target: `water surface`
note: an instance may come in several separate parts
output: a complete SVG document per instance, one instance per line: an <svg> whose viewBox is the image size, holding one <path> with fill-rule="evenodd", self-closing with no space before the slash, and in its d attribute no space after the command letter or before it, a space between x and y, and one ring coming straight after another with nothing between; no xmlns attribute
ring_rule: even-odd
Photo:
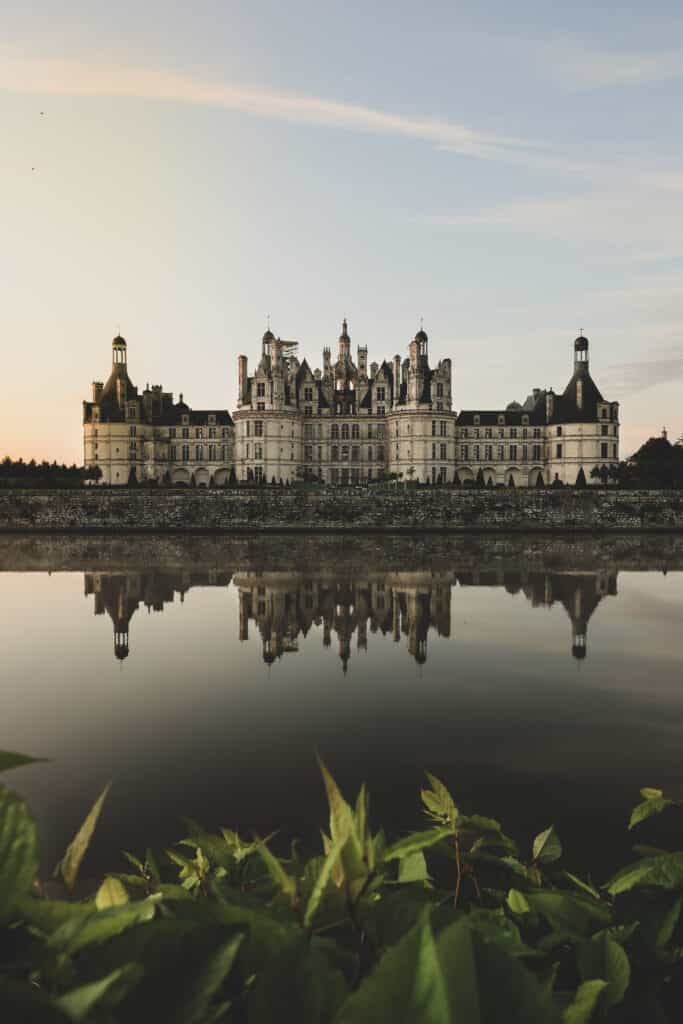
<svg viewBox="0 0 683 1024"><path fill-rule="evenodd" d="M502 817L519 836L555 821L575 862L585 857L610 861L622 839L624 819L641 785L661 786L683 797L681 754L683 747L683 538L631 536L613 539L521 537L258 537L250 538L0 538L1 649L0 746L50 758L50 762L14 771L10 782L30 799L41 828L46 869L54 863L91 802L109 778L115 782L91 855L91 870L112 863L115 851L172 841L182 832L181 816L251 831L313 834L324 819L324 803L313 754L319 750L349 794L366 779L376 815L394 833L421 822L417 793L424 768L443 776L464 809Z"/></svg>

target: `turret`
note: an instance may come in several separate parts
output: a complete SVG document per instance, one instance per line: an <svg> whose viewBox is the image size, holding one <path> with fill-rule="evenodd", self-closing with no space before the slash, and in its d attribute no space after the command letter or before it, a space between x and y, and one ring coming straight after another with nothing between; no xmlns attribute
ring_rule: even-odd
<svg viewBox="0 0 683 1024"><path fill-rule="evenodd" d="M121 366L125 367L127 363L127 345L124 338L118 335L113 339L112 346L113 367Z"/></svg>
<svg viewBox="0 0 683 1024"><path fill-rule="evenodd" d="M574 372L581 370L587 373L589 368L589 356L588 352L589 346L589 340L582 334L574 340Z"/></svg>
<svg viewBox="0 0 683 1024"><path fill-rule="evenodd" d="M98 403L100 399L104 386L102 382L97 381L92 383L92 399L93 403Z"/></svg>
<svg viewBox="0 0 683 1024"><path fill-rule="evenodd" d="M350 337L348 333L347 321L344 318L342 326L342 331L339 337L339 344L338 357L340 361L347 361L350 357Z"/></svg>

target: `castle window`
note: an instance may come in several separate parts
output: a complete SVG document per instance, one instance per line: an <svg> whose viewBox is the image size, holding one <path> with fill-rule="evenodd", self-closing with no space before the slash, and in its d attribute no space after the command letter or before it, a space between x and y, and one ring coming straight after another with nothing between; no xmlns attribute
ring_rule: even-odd
<svg viewBox="0 0 683 1024"><path fill-rule="evenodd" d="M312 445L305 445L304 448L304 458L307 463L313 462L313 449Z"/></svg>
<svg viewBox="0 0 683 1024"><path fill-rule="evenodd" d="M135 405L132 405L128 407L128 409L127 414L129 418L134 418L136 415L136 409Z"/></svg>
<svg viewBox="0 0 683 1024"><path fill-rule="evenodd" d="M359 446L355 445L351 447L351 461L359 461L360 455L360 450Z"/></svg>
<svg viewBox="0 0 683 1024"><path fill-rule="evenodd" d="M385 402L385 387L379 387L378 385L376 392L376 400L379 402Z"/></svg>
<svg viewBox="0 0 683 1024"><path fill-rule="evenodd" d="M190 455L190 449L189 445L182 445L182 460L186 462L189 461Z"/></svg>
<svg viewBox="0 0 683 1024"><path fill-rule="evenodd" d="M443 410L443 402L441 401L437 401L436 406L436 411L438 412L442 412Z"/></svg>
<svg viewBox="0 0 683 1024"><path fill-rule="evenodd" d="M602 442L604 443L601 443L601 458L606 459L608 456L608 445L606 442Z"/></svg>
<svg viewBox="0 0 683 1024"><path fill-rule="evenodd" d="M211 462L216 460L216 445L209 445L208 452L208 457Z"/></svg>
<svg viewBox="0 0 683 1024"><path fill-rule="evenodd" d="M517 436L517 429L514 427L510 428L510 432L509 436L512 438L516 438Z"/></svg>
<svg viewBox="0 0 683 1024"><path fill-rule="evenodd" d="M355 440L359 439L360 434L359 427L358 423L353 423L351 430L351 437Z"/></svg>
<svg viewBox="0 0 683 1024"><path fill-rule="evenodd" d="M349 445L342 445L341 450L341 461L348 461L349 457Z"/></svg>
<svg viewBox="0 0 683 1024"><path fill-rule="evenodd" d="M432 421L431 424L431 432L432 436L436 436L436 421Z"/></svg>
<svg viewBox="0 0 683 1024"><path fill-rule="evenodd" d="M182 415L181 420L182 424L187 425L189 424L189 416L187 415Z"/></svg>
<svg viewBox="0 0 683 1024"><path fill-rule="evenodd" d="M601 426L601 432L602 436L604 436L608 435L608 429L609 429L607 424L605 424Z"/></svg>
<svg viewBox="0 0 683 1024"><path fill-rule="evenodd" d="M542 457L541 452L541 445L536 443L533 447L533 460L537 462L540 461ZM561 448L561 444L559 447Z"/></svg>
<svg viewBox="0 0 683 1024"><path fill-rule="evenodd" d="M505 453L505 449L504 445L499 445L498 448L498 458L500 461L504 460Z"/></svg>
<svg viewBox="0 0 683 1024"><path fill-rule="evenodd" d="M613 449L613 458L616 459L617 457L617 445L615 444L614 443L612 447Z"/></svg>
<svg viewBox="0 0 683 1024"><path fill-rule="evenodd" d="M136 441L131 439L130 444L130 448L131 452L135 452L137 445Z"/></svg>
<svg viewBox="0 0 683 1024"><path fill-rule="evenodd" d="M383 462L384 460L384 447L382 446L378 446L377 451L377 461L379 462Z"/></svg>
<svg viewBox="0 0 683 1024"><path fill-rule="evenodd" d="M514 463L517 459L517 444L510 444L510 460Z"/></svg>
<svg viewBox="0 0 683 1024"><path fill-rule="evenodd" d="M468 437L468 431L467 427L465 427L461 429L461 435L464 439Z"/></svg>
<svg viewBox="0 0 683 1024"><path fill-rule="evenodd" d="M255 482L260 483L263 481L263 466L256 466L254 469L254 478Z"/></svg>
<svg viewBox="0 0 683 1024"><path fill-rule="evenodd" d="M370 468L368 468L367 475L367 480L369 483L372 479L372 469Z"/></svg>
<svg viewBox="0 0 683 1024"><path fill-rule="evenodd" d="M256 398L265 398L265 382L258 382L256 386Z"/></svg>
<svg viewBox="0 0 683 1024"><path fill-rule="evenodd" d="M485 445L485 453L484 457L486 461L492 461L493 457L493 449L492 445Z"/></svg>
<svg viewBox="0 0 683 1024"><path fill-rule="evenodd" d="M176 436L176 428L172 426L169 430L169 437L171 438L175 438Z"/></svg>
<svg viewBox="0 0 683 1024"><path fill-rule="evenodd" d="M368 426L367 431L367 435L368 439L371 439L373 435L373 428L371 423L369 423Z"/></svg>
<svg viewBox="0 0 683 1024"><path fill-rule="evenodd" d="M349 423L343 423L341 429L341 436L342 440L349 440Z"/></svg>
<svg viewBox="0 0 683 1024"><path fill-rule="evenodd" d="M461 454L461 459L464 461L469 461L469 456L468 445L462 445L460 450Z"/></svg>
<svg viewBox="0 0 683 1024"><path fill-rule="evenodd" d="M561 436L562 436L562 426L557 426L556 431L558 437Z"/></svg>
<svg viewBox="0 0 683 1024"><path fill-rule="evenodd" d="M440 446L440 459L444 461L447 457L447 447L445 443L441 443Z"/></svg>
<svg viewBox="0 0 683 1024"><path fill-rule="evenodd" d="M188 439L189 437L189 430L186 426L185 428L182 428L182 438L184 439Z"/></svg>
<svg viewBox="0 0 683 1024"><path fill-rule="evenodd" d="M540 439L541 435L541 433L540 428L536 427L537 428L533 428L533 438L536 439ZM526 436L526 430L523 435Z"/></svg>
<svg viewBox="0 0 683 1024"><path fill-rule="evenodd" d="M478 426L480 423L480 416L476 413L473 418L473 420L474 424Z"/></svg>
<svg viewBox="0 0 683 1024"><path fill-rule="evenodd" d="M437 387L437 398L442 398L444 393L443 384L438 382Z"/></svg>
<svg viewBox="0 0 683 1024"><path fill-rule="evenodd" d="M528 447L526 444L522 444L522 461L527 463L528 459Z"/></svg>
<svg viewBox="0 0 683 1024"><path fill-rule="evenodd" d="M195 437L200 440L203 436L203 431L201 427L197 427L195 433Z"/></svg>
<svg viewBox="0 0 683 1024"><path fill-rule="evenodd" d="M617 436L617 427L615 426L613 426L612 431L613 435L616 436Z"/></svg>
<svg viewBox="0 0 683 1024"><path fill-rule="evenodd" d="M373 458L373 450L372 446L369 446L367 450L367 458L368 462L372 462Z"/></svg>
<svg viewBox="0 0 683 1024"><path fill-rule="evenodd" d="M505 431L503 427L499 427L498 434L499 437L502 438L505 436Z"/></svg>
<svg viewBox="0 0 683 1024"><path fill-rule="evenodd" d="M211 414L210 416L209 414L208 420L209 424L215 424L216 420L216 419L215 415Z"/></svg>
<svg viewBox="0 0 683 1024"><path fill-rule="evenodd" d="M136 426L132 425L131 427L130 425L129 431L130 437L135 437L136 435Z"/></svg>
<svg viewBox="0 0 683 1024"><path fill-rule="evenodd" d="M265 402L261 401L258 401L256 407L256 411L263 412L265 411Z"/></svg>
<svg viewBox="0 0 683 1024"><path fill-rule="evenodd" d="M310 406L306 406L304 410L304 414L307 418L312 416L312 407Z"/></svg>
<svg viewBox="0 0 683 1024"><path fill-rule="evenodd" d="M505 419L504 415L499 415L497 421L499 425L504 425L505 421Z"/></svg>
<svg viewBox="0 0 683 1024"><path fill-rule="evenodd" d="M432 444L432 454L431 456L432 460L436 460L436 444Z"/></svg>
<svg viewBox="0 0 683 1024"><path fill-rule="evenodd" d="M322 456L323 458L322 451L322 446L318 446L317 453L317 457L318 461L322 461Z"/></svg>
<svg viewBox="0 0 683 1024"><path fill-rule="evenodd" d="M383 439L385 436L385 430L384 425L381 424L377 426L377 435L376 435L378 439Z"/></svg>
<svg viewBox="0 0 683 1024"><path fill-rule="evenodd" d="M313 398L313 391L312 387L304 387L304 402L312 402Z"/></svg>
<svg viewBox="0 0 683 1024"><path fill-rule="evenodd" d="M304 440L312 440L312 424L305 424L303 430L304 436Z"/></svg>
<svg viewBox="0 0 683 1024"><path fill-rule="evenodd" d="M441 420L443 421L440 421L440 436L445 437L447 434L447 425L446 421Z"/></svg>
<svg viewBox="0 0 683 1024"><path fill-rule="evenodd" d="M227 445L222 445L222 460L223 462L227 461Z"/></svg>
<svg viewBox="0 0 683 1024"><path fill-rule="evenodd" d="M203 460L203 445L196 445L195 450L195 458L198 462Z"/></svg>
<svg viewBox="0 0 683 1024"><path fill-rule="evenodd" d="M339 481L339 472L336 467L331 469L331 482L336 485Z"/></svg>
<svg viewBox="0 0 683 1024"><path fill-rule="evenodd" d="M603 418L607 418L607 409L603 407L601 410L601 417Z"/></svg>
<svg viewBox="0 0 683 1024"><path fill-rule="evenodd" d="M333 445L331 449L331 457L332 461L338 461L338 447L337 445Z"/></svg>
<svg viewBox="0 0 683 1024"><path fill-rule="evenodd" d="M560 459L561 457L562 459L562 444L557 444L556 447L556 458Z"/></svg>
<svg viewBox="0 0 683 1024"><path fill-rule="evenodd" d="M380 406L382 407L378 407L377 412L379 416L384 416L385 414L385 410L384 406Z"/></svg>
<svg viewBox="0 0 683 1024"><path fill-rule="evenodd" d="M474 445L473 451L473 455L474 461L479 461L480 459L480 446L478 445Z"/></svg>
<svg viewBox="0 0 683 1024"><path fill-rule="evenodd" d="M522 416L522 424L527 426L529 422L529 418L526 414Z"/></svg>
<svg viewBox="0 0 683 1024"><path fill-rule="evenodd" d="M263 421L258 420L254 422L254 436L259 437L263 436Z"/></svg>
<svg viewBox="0 0 683 1024"><path fill-rule="evenodd" d="M216 437L216 431L215 427L211 427L210 426L208 435L210 439Z"/></svg>

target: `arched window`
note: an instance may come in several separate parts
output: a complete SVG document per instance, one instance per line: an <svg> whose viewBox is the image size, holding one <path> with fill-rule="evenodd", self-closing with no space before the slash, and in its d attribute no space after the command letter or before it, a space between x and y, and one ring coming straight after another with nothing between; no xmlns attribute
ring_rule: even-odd
<svg viewBox="0 0 683 1024"><path fill-rule="evenodd" d="M341 434L342 440L348 440L349 436L349 424L345 422L342 426L342 430Z"/></svg>
<svg viewBox="0 0 683 1024"><path fill-rule="evenodd" d="M359 426L356 422L352 426L352 439L357 440L355 439L359 439Z"/></svg>

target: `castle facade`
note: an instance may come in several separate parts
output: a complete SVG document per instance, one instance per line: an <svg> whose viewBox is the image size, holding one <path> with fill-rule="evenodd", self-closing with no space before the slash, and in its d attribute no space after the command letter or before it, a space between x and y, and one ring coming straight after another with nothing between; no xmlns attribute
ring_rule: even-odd
<svg viewBox="0 0 683 1024"><path fill-rule="evenodd" d="M92 382L92 400L83 402L84 465L101 469L100 483L114 485L150 482L204 486L225 484L233 468L233 424L228 410L193 410L183 400L183 394L174 402L172 393L164 391L161 385L147 386L141 394L129 378L127 366L127 343L118 335L112 342L112 369L107 382Z"/></svg>
<svg viewBox="0 0 683 1024"><path fill-rule="evenodd" d="M322 349L322 369L314 369L297 357L297 343L276 337L269 328L263 336L260 359L253 374L249 376L247 356L238 357L238 410L194 410L157 384L139 393L128 375L126 342L119 336L113 340L112 371L106 383L92 384L92 400L83 403L84 465L101 469L100 483L111 485L150 482L204 486L223 485L230 481L292 484L299 480L314 480L327 485L362 485L388 477L429 484L481 482L487 485L528 486L558 482L574 485L582 476L590 485L594 469L604 472L619 461L619 404L603 398L589 371L589 341L581 334L574 342L574 373L563 392L534 388L523 403L513 401L500 410L453 409L453 369L449 358L430 366L427 333L421 328L409 344L407 356L368 364L368 348L358 346L354 362L348 327L344 319L334 362L329 346Z"/></svg>
<svg viewBox="0 0 683 1024"><path fill-rule="evenodd" d="M237 480L275 482L314 478L326 484L369 483L388 474L425 483L480 482L528 487L555 481L574 485L581 471L589 484L593 469L617 464L619 456L619 404L604 399L589 373L588 340L582 335L574 341L574 372L563 393L535 388L523 404L514 401L501 410L454 410L451 360L443 359L432 369L428 355L428 336L422 328L408 346L408 358L369 364L366 347L358 347L356 363L352 358L348 326L344 320L335 363L328 348L323 349L322 369L311 370L306 360L298 362L295 343L277 339L269 329L263 337L261 357L253 376L248 375L247 357L238 357L239 393L238 408L234 415Z"/></svg>

